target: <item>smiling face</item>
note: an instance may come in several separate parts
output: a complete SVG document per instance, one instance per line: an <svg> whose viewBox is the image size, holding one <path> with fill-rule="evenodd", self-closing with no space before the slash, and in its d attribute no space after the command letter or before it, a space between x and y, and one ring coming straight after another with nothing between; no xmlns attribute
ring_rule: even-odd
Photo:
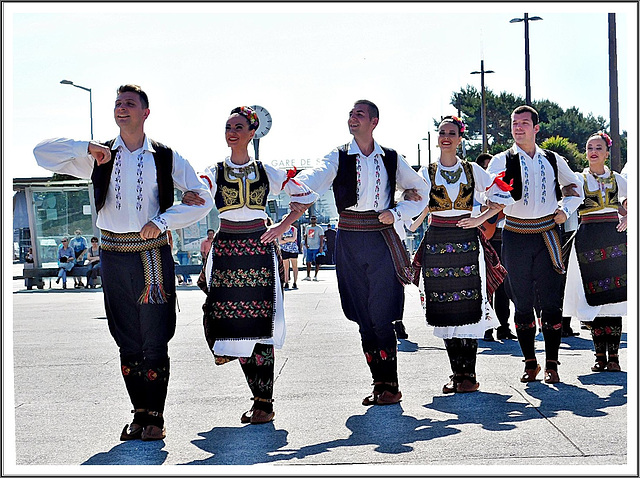
<svg viewBox="0 0 640 478"><path fill-rule="evenodd" d="M228 147L246 147L253 138L255 134L255 130L250 130L247 118L237 113L233 113L227 120L225 128L225 137Z"/></svg>
<svg viewBox="0 0 640 478"><path fill-rule="evenodd" d="M459 133L459 129L454 123L450 122L446 122L441 124L438 130L438 145L441 151L448 152L455 152L463 137Z"/></svg>
<svg viewBox="0 0 640 478"><path fill-rule="evenodd" d="M523 149L526 150L535 145L535 137L540 128L538 124L534 125L531 112L524 112L522 113L516 113L512 115L511 124L511 128L512 136L516 144Z"/></svg>
<svg viewBox="0 0 640 478"><path fill-rule="evenodd" d="M609 154L605 140L599 137L591 137L586 144L586 155L589 162L589 169L594 172L598 173L603 171L605 162L608 158Z"/></svg>
<svg viewBox="0 0 640 478"><path fill-rule="evenodd" d="M114 113L115 122L121 129L130 132L142 131L144 122L147 118L150 112L148 108L144 108L139 93L128 91L118 94L115 102Z"/></svg>
<svg viewBox="0 0 640 478"><path fill-rule="evenodd" d="M368 105L359 103L354 105L353 109L349 112L348 126L351 134L357 137L370 136L378 123L378 118L371 118Z"/></svg>

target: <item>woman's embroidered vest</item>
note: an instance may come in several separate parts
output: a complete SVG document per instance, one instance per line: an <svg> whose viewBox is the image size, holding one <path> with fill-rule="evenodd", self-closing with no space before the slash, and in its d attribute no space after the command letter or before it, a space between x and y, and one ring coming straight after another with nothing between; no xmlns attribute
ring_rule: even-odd
<svg viewBox="0 0 640 478"><path fill-rule="evenodd" d="M261 162L255 160L255 162L241 169L239 174L234 173L234 170L223 162L217 163L217 173L216 177L217 189L215 196L215 203L219 212L246 207L253 209L263 210L266 205L269 192L269 184L267 175ZM255 177L254 179L248 179L252 172Z"/></svg>
<svg viewBox="0 0 640 478"><path fill-rule="evenodd" d="M587 180L588 174L583 172L584 180L584 191L585 199L578 209L578 213L580 216L607 208L618 208L621 204L618 197L618 187L613 172L610 172L610 177L612 180L612 188L605 189L604 199L599 189L593 191L589 190Z"/></svg>
<svg viewBox="0 0 640 478"><path fill-rule="evenodd" d="M462 160L461 165L466 178L466 184L461 182L458 195L453 204L449 197L445 185L435 185L436 174L438 167L438 163L434 163L430 164L428 169L431 186L429 205L429 211L441 211L454 209L459 210L466 210L471 211L473 207L474 189L475 185L472 168L471 164Z"/></svg>

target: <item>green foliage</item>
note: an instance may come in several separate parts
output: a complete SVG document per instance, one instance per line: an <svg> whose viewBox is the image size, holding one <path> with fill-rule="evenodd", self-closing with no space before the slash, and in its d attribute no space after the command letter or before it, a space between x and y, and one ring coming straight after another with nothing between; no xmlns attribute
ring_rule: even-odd
<svg viewBox="0 0 640 478"><path fill-rule="evenodd" d="M545 99L533 102L533 107L538 111L540 118L540 130L536 138L538 144L557 136L565 138L577 148L578 153L583 153L589 136L595 132L608 130L608 122L601 116L595 117L591 114L585 116L575 106L564 110L557 104ZM511 112L518 106L525 104L525 98L505 92L497 94L485 88L485 97L487 117L486 123L489 153L496 154L512 146L513 142L510 127ZM467 86L452 94L450 104L459 111L468 128L465 134L467 142L467 159L475 159L482 151L481 102L481 92L471 85ZM626 162L626 131L621 136L621 162L623 166ZM576 168L581 164L579 157L574 155ZM440 120L434 119L436 129Z"/></svg>
<svg viewBox="0 0 640 478"><path fill-rule="evenodd" d="M540 143L541 147L555 152L564 157L572 170L578 172L583 170L588 164L585 154L580 152L576 144L571 142L566 138L558 135L547 139Z"/></svg>

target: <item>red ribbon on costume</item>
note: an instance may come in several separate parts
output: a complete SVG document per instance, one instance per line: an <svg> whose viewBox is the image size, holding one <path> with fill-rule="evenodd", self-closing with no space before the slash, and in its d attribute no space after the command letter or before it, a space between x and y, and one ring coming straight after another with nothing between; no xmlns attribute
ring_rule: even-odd
<svg viewBox="0 0 640 478"><path fill-rule="evenodd" d="M294 165L293 169L288 169L287 172L287 178L283 183L281 189L284 189L284 186L290 181L299 186L303 186L293 178L297 175L297 169Z"/></svg>
<svg viewBox="0 0 640 478"><path fill-rule="evenodd" d="M509 191L513 190L512 183L513 185L513 179L511 179L509 183L506 183L503 179L505 175L505 171L503 171L495 177L493 181L490 186L485 189L489 190L494 183L497 187L503 191Z"/></svg>
<svg viewBox="0 0 640 478"><path fill-rule="evenodd" d="M212 183L208 176L206 175L200 175L200 179L201 178L206 180L208 184L210 189L212 189Z"/></svg>

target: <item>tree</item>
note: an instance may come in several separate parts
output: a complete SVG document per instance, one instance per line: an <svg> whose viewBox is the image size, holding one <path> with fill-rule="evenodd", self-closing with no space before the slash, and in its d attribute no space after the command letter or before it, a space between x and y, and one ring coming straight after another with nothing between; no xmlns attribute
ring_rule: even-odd
<svg viewBox="0 0 640 478"><path fill-rule="evenodd" d="M606 120L601 116L595 117L591 114L586 116L575 107L569 108L565 111L557 104L549 100L534 101L532 106L538 111L540 119L540 131L537 136L538 145L555 136L566 138L568 142L576 145L578 152L584 152L587 140L590 135L598 131L606 131L608 125ZM487 135L489 147L489 153L496 154L509 148L513 143L510 128L510 115L516 107L525 104L524 98L504 91L497 95L485 87L485 94L487 121ZM467 86L452 94L450 104L460 110L462 118L467 125L467 157L475 158L482 150L481 103L481 93L471 85ZM624 141L621 136L621 164L626 164L626 133L623 133ZM440 120L434 119L436 128ZM581 164L577 160L576 165Z"/></svg>
<svg viewBox="0 0 640 478"><path fill-rule="evenodd" d="M571 142L567 139L558 135L547 139L540 144L541 147L555 152L566 158L567 161L571 169L576 172L581 172L588 164L586 158L586 154L580 152L576 144Z"/></svg>

